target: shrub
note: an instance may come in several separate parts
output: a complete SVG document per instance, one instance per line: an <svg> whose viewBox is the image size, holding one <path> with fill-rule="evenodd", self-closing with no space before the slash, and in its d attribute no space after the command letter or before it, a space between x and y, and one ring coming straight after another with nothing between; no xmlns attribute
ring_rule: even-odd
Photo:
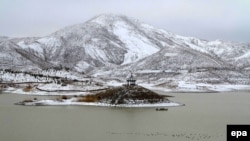
<svg viewBox="0 0 250 141"><path fill-rule="evenodd" d="M65 99L63 100L70 99L65 95L64 95L60 97L62 98L60 99Z"/></svg>
<svg viewBox="0 0 250 141"><path fill-rule="evenodd" d="M30 92L32 88L29 84L28 86L27 86L24 88L23 89L24 92Z"/></svg>
<svg viewBox="0 0 250 141"><path fill-rule="evenodd" d="M97 102L98 101L98 97L95 95L86 95L88 96L79 97L77 100L77 102Z"/></svg>

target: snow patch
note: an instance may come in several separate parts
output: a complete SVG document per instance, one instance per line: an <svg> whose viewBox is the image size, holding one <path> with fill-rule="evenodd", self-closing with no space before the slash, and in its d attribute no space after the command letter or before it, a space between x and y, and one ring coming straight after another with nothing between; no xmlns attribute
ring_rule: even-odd
<svg viewBox="0 0 250 141"><path fill-rule="evenodd" d="M250 51L249 51L244 54L234 59L236 59L237 60L245 58L250 57Z"/></svg>
<svg viewBox="0 0 250 141"><path fill-rule="evenodd" d="M28 44L30 45L25 44L25 42L23 41L19 42L18 41L17 45L24 49L31 48L29 49L33 49L33 50L38 52L41 53L43 52L43 49L42 49L40 44L36 43Z"/></svg>
<svg viewBox="0 0 250 141"><path fill-rule="evenodd" d="M220 40L214 40L216 41L212 41L208 42L208 45L213 46L217 46L222 44L222 41Z"/></svg>
<svg viewBox="0 0 250 141"><path fill-rule="evenodd" d="M179 55L176 53L165 53L164 56L170 57Z"/></svg>
<svg viewBox="0 0 250 141"><path fill-rule="evenodd" d="M162 70L139 70L135 73L144 73L142 74L149 73L160 73L164 71Z"/></svg>
<svg viewBox="0 0 250 141"><path fill-rule="evenodd" d="M61 46L61 44L60 40L56 39L58 38L52 37L43 37L45 38L41 38L37 40L38 42L45 45L46 46L51 46L49 47L56 46Z"/></svg>
<svg viewBox="0 0 250 141"><path fill-rule="evenodd" d="M128 51L125 55L124 61L122 65L131 63L135 61L139 60L156 52L160 50L152 44L149 40L135 31L132 31L135 29L133 29L125 23L123 22L116 22L115 26L113 31L115 35L117 35L120 39L120 40L124 42L128 50Z"/></svg>
<svg viewBox="0 0 250 141"><path fill-rule="evenodd" d="M184 105L176 102L154 103L156 104L154 104L120 104L114 105L116 104L111 104L96 102L75 102L75 100L74 98L72 99L60 101L52 100L39 100L37 101L24 103L25 106L52 106L69 105L80 105L93 106L110 107L117 107L134 108L142 108L159 107L171 107L182 106Z"/></svg>

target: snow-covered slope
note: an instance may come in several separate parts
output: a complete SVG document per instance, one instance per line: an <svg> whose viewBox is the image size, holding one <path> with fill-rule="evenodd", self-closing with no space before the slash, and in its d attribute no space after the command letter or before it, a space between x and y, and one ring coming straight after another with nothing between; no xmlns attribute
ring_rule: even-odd
<svg viewBox="0 0 250 141"><path fill-rule="evenodd" d="M200 73L192 77L196 80L209 77L221 80L226 80L222 72L218 72L218 70L232 72L229 74L235 78L245 78L249 81L248 75L250 68L250 43L237 43L218 40L214 41L207 41L192 37L185 37L160 29L158 29L134 19L124 16L110 15L100 15L95 17L84 23L67 27L53 33L45 37L27 38L14 38L0 37L0 56L1 68L7 69L32 70L52 68L56 69L67 68L71 70L93 74L104 75L122 76L131 70L135 72L171 72L175 71L177 75L171 76L179 79L186 78L188 73L206 71L206 73ZM148 75L152 73L147 73L146 78L152 77L156 78L168 76L165 74L158 73L153 75Z"/></svg>
<svg viewBox="0 0 250 141"><path fill-rule="evenodd" d="M40 62L43 61L45 65L38 64L42 68L55 67L59 66L73 68L79 71L87 71L97 67L103 67L103 66L127 64L137 61L159 51L164 46L158 45L159 41L153 38L156 37L145 32L149 28L133 19L130 19L124 16L106 15L101 15L81 24L67 27L52 34L42 38L26 40L12 40L15 44L14 48L23 54L23 56L29 56L29 54L34 54L33 58L28 58L31 60L38 57Z"/></svg>

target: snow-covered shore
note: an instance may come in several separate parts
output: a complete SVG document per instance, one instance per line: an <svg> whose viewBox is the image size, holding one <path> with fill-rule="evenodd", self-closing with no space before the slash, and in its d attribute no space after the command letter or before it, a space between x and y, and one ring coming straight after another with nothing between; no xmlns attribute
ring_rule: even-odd
<svg viewBox="0 0 250 141"><path fill-rule="evenodd" d="M15 103L19 105L30 106L65 106L70 105L81 106L79 105L86 106L92 106L109 107L118 107L135 108L139 107L141 108L162 107L169 107L184 106L184 104L182 104L175 102L170 101L170 102L161 103L147 104L149 103L133 104L111 104L96 102L77 102L72 98L73 99L64 100L58 101L60 100L35 100L32 102L23 102Z"/></svg>
<svg viewBox="0 0 250 141"><path fill-rule="evenodd" d="M176 87L177 88L172 88L160 86L156 86L152 84L147 84L145 83L140 85L146 88L159 91L170 92L188 92L203 93L207 93L214 92L214 93L218 92L235 91L246 91L250 90L250 85L243 85L225 84L214 84L196 83L198 84L191 83L179 82Z"/></svg>
<svg viewBox="0 0 250 141"><path fill-rule="evenodd" d="M112 78L108 78L102 75L103 73L101 70L100 73L101 77L87 77L87 75L83 75L76 73L64 71L46 70L34 72L16 72L8 70L0 70L0 81L1 79L0 87L1 91L12 93L20 94L35 95L84 95L93 91L100 90L104 90L110 87L114 87L121 86L125 83L124 78L118 77ZM137 84L146 88L153 90L168 92L189 92L204 93L213 92L236 91L246 91L250 90L250 85L247 83L231 83L220 81L217 83L209 83L203 82L189 81L189 79L180 79L160 78L153 81L148 81L142 78L137 81ZM33 84L33 88L27 91L23 89L28 86ZM144 73L148 71L139 71ZM159 71L154 71L152 72L156 73ZM152 73L151 71L148 72Z"/></svg>
<svg viewBox="0 0 250 141"><path fill-rule="evenodd" d="M181 93L185 92L202 93L213 93L231 91L248 91L250 90L250 86L248 85L241 85L221 84L214 85L210 84L182 84L180 85L176 88L172 88L157 86L150 84L144 84L140 84L140 85L148 89L159 91L168 92L174 92ZM91 91L100 89L105 89L108 87L100 87L88 86L84 88L78 87L77 88L73 86L60 87L60 85L54 84L41 84L40 88L44 90L44 91L34 88L29 91L24 91L22 87L17 88L15 87L10 87L2 89L3 92L6 92L15 94L36 95L85 95L93 93ZM118 84L113 83L112 85L110 82L108 86L112 87L121 86L122 84L123 83Z"/></svg>
<svg viewBox="0 0 250 141"><path fill-rule="evenodd" d="M3 90L2 91L2 92L15 94L30 95L45 96L55 96L59 95L57 96L64 95L87 95L91 93L89 92L76 92L72 91L68 90L70 91L60 92L49 92L37 90L35 90L37 89L26 92L21 88L16 88L11 87L7 88Z"/></svg>

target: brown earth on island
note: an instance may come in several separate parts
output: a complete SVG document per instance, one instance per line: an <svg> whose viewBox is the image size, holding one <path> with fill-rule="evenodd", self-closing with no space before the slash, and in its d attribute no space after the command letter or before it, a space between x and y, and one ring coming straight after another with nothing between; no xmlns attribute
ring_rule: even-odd
<svg viewBox="0 0 250 141"><path fill-rule="evenodd" d="M77 98L77 102L98 102L112 104L143 104L148 103L152 104L155 103L168 102L170 101L166 98L171 96L164 95L160 95L152 91L140 86L136 85L134 86L122 86L108 89L108 90L94 94L85 96L82 96Z"/></svg>

